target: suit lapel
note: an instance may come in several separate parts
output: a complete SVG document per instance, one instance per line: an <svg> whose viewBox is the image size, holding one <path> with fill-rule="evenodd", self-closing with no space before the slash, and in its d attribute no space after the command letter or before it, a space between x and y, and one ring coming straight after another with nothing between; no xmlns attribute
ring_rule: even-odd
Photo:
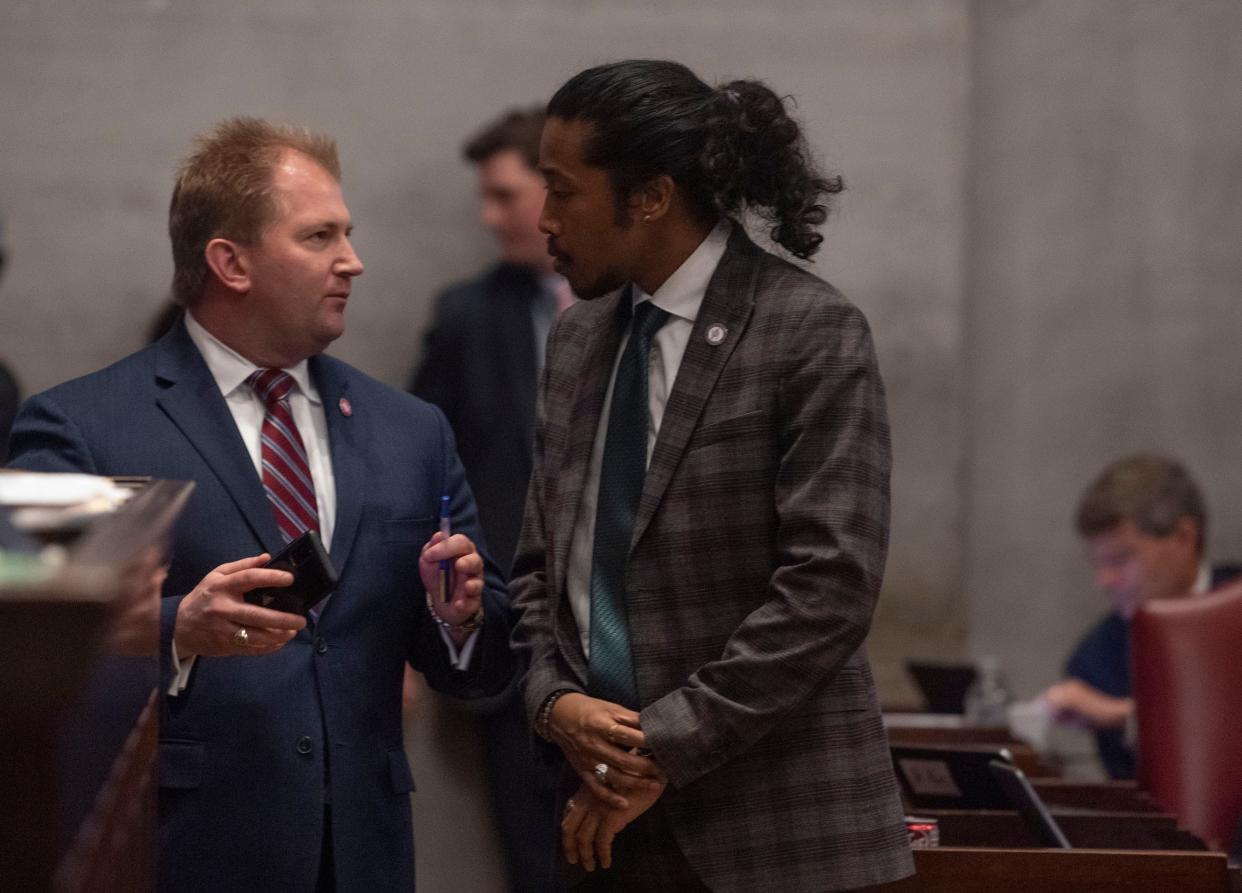
<svg viewBox="0 0 1242 893"><path fill-rule="evenodd" d="M348 366L325 357L315 357L310 360L309 369L322 401L328 434L336 496L336 514L330 550L333 567L342 575L352 547L361 517L367 479L367 462L359 441L361 436L358 427L369 407L353 405L349 397ZM349 407L349 416L344 410ZM363 413L362 419L355 417Z"/></svg>
<svg viewBox="0 0 1242 893"><path fill-rule="evenodd" d="M186 330L183 322L178 322L172 332L160 341L157 349L156 374L162 389L156 401L215 474L264 549L273 554L284 546L261 481L226 403L213 377Z"/></svg>
<svg viewBox="0 0 1242 893"><path fill-rule="evenodd" d="M727 249L709 283L667 403L646 476L635 522L631 545L640 540L661 500L719 376L740 338L752 312L755 268L751 254L757 250L740 225L735 224ZM708 335L719 336L721 326L724 331L723 340Z"/></svg>
<svg viewBox="0 0 1242 893"><path fill-rule="evenodd" d="M621 307L630 300L628 287L616 295L598 299L586 305L578 315L584 331L580 357L566 372L577 377L566 423L567 437L563 456L553 457L554 467L561 467L555 515L553 553L556 557L557 580L565 581L570 544L604 399L624 326L621 315Z"/></svg>

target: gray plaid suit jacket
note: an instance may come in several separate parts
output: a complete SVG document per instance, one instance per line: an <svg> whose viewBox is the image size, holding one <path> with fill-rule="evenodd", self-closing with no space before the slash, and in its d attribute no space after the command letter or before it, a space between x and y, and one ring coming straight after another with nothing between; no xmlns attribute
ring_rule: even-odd
<svg viewBox="0 0 1242 893"><path fill-rule="evenodd" d="M883 387L863 314L823 281L756 247L737 224L709 286L664 414L641 496L627 571L626 595L643 729L656 760L672 781L661 801L688 862L713 891L816 893L892 881L914 871L864 643L873 613L887 552L890 449ZM530 664L522 686L530 716L555 689L586 690L587 667L565 591L569 544L601 407L624 324L617 295L575 305L563 314L552 333L541 390L534 471L510 590L520 618L512 641ZM728 330L723 342L712 345L706 334L716 324Z"/></svg>

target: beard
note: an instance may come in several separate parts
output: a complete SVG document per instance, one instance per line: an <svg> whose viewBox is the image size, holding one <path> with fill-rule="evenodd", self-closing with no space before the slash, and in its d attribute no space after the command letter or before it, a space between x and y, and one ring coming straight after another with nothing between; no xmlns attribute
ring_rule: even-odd
<svg viewBox="0 0 1242 893"><path fill-rule="evenodd" d="M630 279L617 269L607 269L589 281L582 282L569 278L570 284L576 296L580 299L589 301L611 294L627 284Z"/></svg>

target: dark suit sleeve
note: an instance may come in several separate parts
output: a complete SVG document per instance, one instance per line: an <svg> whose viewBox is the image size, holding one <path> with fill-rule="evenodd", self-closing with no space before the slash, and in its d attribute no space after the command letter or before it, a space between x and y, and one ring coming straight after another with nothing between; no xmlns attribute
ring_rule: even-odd
<svg viewBox="0 0 1242 893"><path fill-rule="evenodd" d="M479 526L477 509L456 451L452 433L441 412L434 409L440 430L443 468L443 493L450 495L452 526L455 533L463 533L473 541L485 560L483 603L485 618L467 671L455 670L449 662L448 650L440 636L438 627L424 608L418 612L419 624L408 658L411 665L425 675L430 686L438 691L461 698L474 698L496 694L504 688L514 675L515 663L509 644L510 618L508 595L499 570L490 558ZM416 583L418 598L424 602L426 594L419 579Z"/></svg>
<svg viewBox="0 0 1242 893"><path fill-rule="evenodd" d="M36 471L97 473L95 463L76 423L45 393L29 399L21 408L12 428L9 467Z"/></svg>
<svg viewBox="0 0 1242 893"><path fill-rule="evenodd" d="M884 393L866 321L855 308L842 302L816 302L787 338L784 351L772 361L781 363L776 430L777 469L774 498L778 528L776 563L764 598L731 635L720 657L700 667L685 684L643 709L640 720L656 758L675 786L682 787L747 750L788 714L805 707L813 694L825 687L862 643L869 627L882 578L888 543L890 448Z"/></svg>
<svg viewBox="0 0 1242 893"><path fill-rule="evenodd" d="M545 367L538 397L532 474L525 506L522 528L512 570L510 588L517 617L512 643L525 672L522 682L522 693L529 720L533 720L545 699L556 690L583 691L560 658L555 643L547 588L546 519L542 499L545 492L545 472L544 463L546 430L544 404L549 369ZM560 323L554 322L548 345L549 354L554 352Z"/></svg>

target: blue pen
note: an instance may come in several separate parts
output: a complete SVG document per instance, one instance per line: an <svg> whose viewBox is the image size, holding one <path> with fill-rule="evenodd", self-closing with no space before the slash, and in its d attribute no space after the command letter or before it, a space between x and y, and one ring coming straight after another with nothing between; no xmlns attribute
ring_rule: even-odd
<svg viewBox="0 0 1242 893"><path fill-rule="evenodd" d="M452 589L450 579L450 569L451 563L449 559L442 559L439 563L439 591L441 602L447 605L451 600ZM449 495L443 495L440 500L439 529L445 541L451 536L450 509L450 499Z"/></svg>

